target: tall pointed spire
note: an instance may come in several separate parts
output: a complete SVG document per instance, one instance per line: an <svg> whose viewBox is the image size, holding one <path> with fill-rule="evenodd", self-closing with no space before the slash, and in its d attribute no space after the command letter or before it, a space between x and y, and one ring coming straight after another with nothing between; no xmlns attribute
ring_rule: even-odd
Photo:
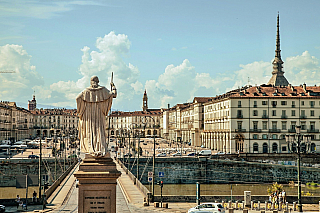
<svg viewBox="0 0 320 213"><path fill-rule="evenodd" d="M276 44L275 57L272 63L273 65L272 77L271 78L268 83L274 86L287 86L289 83L285 77L284 76L284 71L281 69L283 68L282 64L284 63L281 58L280 41L280 37L279 14L278 12L277 21L277 27Z"/></svg>

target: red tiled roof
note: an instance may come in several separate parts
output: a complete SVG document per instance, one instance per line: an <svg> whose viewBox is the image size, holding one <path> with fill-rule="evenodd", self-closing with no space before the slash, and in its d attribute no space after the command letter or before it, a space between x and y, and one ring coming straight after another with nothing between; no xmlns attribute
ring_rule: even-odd
<svg viewBox="0 0 320 213"><path fill-rule="evenodd" d="M120 117L137 116L154 116L161 115L162 113L160 109L152 109L154 110L140 111L127 112L119 111L112 111L111 116L112 117Z"/></svg>

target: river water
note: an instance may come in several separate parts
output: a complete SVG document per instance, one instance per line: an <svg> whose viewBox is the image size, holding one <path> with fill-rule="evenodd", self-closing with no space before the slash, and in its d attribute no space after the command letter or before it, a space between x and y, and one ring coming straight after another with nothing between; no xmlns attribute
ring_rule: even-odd
<svg viewBox="0 0 320 213"><path fill-rule="evenodd" d="M239 195L243 196L245 191L251 191L251 195L267 195L267 188L273 184L200 184L200 195L231 195L231 188L232 190L232 195ZM163 195L196 195L196 184L163 184ZM320 196L320 187L309 187L302 184L302 194L310 193L309 196ZM297 190L298 192L297 186L291 186L287 185L283 185L287 195L297 195ZM160 186L155 184L155 195L160 195ZM151 191L151 185L145 185L150 191Z"/></svg>

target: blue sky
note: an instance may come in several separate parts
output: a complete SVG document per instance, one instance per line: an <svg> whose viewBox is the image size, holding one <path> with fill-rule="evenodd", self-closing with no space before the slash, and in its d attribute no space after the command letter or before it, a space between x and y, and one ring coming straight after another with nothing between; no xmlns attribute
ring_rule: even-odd
<svg viewBox="0 0 320 213"><path fill-rule="evenodd" d="M303 83L320 85L319 70L320 46L320 15L318 11L320 1L310 1L279 0L275 1L201 0L189 0L159 1L155 0L133 1L110 0L72 1L0 0L0 70L16 70L15 74L0 74L0 99L17 102L24 107L31 98L35 89L37 103L50 106L72 108L76 107L75 98L77 94L89 85L89 80L92 75L99 75L101 84L109 88L111 72L114 72L114 81L118 90L118 96L113 105L113 110L141 110L143 91L147 90L150 108L158 108L190 101L196 96L214 96L246 84L257 85L268 82L272 71L271 61L274 57L276 30L276 18L279 10L280 16L280 31L282 56L285 74L290 83L297 86Z"/></svg>

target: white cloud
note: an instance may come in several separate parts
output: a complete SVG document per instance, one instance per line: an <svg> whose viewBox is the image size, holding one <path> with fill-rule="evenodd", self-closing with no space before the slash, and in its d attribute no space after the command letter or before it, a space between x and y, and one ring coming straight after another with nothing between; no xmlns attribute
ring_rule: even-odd
<svg viewBox="0 0 320 213"><path fill-rule="evenodd" d="M308 85L316 85L314 84L320 85L319 72L320 68L319 63L319 59L315 58L315 57L310 55L309 51L304 51L301 55L289 57L285 59L284 67L285 75L286 75L289 82L294 85L299 85L305 83Z"/></svg>
<svg viewBox="0 0 320 213"><path fill-rule="evenodd" d="M44 82L42 77L36 72L36 67L31 64L31 56L24 50L22 46L18 45L8 45L0 46L0 71L9 70L13 70L17 73L1 73L0 84L0 100L9 100L14 101L18 99L22 99L26 100L31 97L31 94L33 94L33 87L42 86Z"/></svg>
<svg viewBox="0 0 320 213"><path fill-rule="evenodd" d="M256 85L267 84L271 76L272 69L272 65L271 62L267 62L259 61L260 62L255 62L244 65L242 64L238 65L242 68L239 70L234 72L233 76L233 81L234 83L232 87L227 88L227 91L240 87L241 87L248 84L248 79L250 85Z"/></svg>
<svg viewBox="0 0 320 213"><path fill-rule="evenodd" d="M26 0L5 0L1 2L0 12L0 16L14 16L29 17L41 19L48 19L58 15L63 12L67 12L72 10L74 5L78 5L83 6L91 5L104 6L104 5L96 1L48 1Z"/></svg>
<svg viewBox="0 0 320 213"><path fill-rule="evenodd" d="M71 81L65 82L61 81L50 86L51 90L62 94L65 99L59 100L63 102L67 100L73 102L79 92L90 85L90 80L91 76L95 75L99 76L100 84L110 89L111 74L113 71L114 78L114 82L118 90L118 97L115 99L113 107L120 109L127 108L128 106L128 101L133 101L136 94L141 95L142 85L138 80L140 75L139 69L130 63L126 64L122 57L126 57L129 52L130 46L131 44L127 36L123 34L116 34L111 32L103 37L97 37L96 44L97 51L91 51L89 47L85 46L82 50L83 54L82 59L82 63L79 68L79 71L82 77L76 81Z"/></svg>
<svg viewBox="0 0 320 213"><path fill-rule="evenodd" d="M195 69L187 58L180 65L176 66L172 65L168 65L163 73L159 76L157 80L151 80L147 81L145 87L147 90L150 106L154 105L156 107L167 107L168 102L169 104L174 105L178 103L182 103L188 101L192 101L195 95L198 95L198 89L204 92L203 96L208 96L208 94L212 95L212 93L218 84L218 82L211 78L208 73L197 73Z"/></svg>

